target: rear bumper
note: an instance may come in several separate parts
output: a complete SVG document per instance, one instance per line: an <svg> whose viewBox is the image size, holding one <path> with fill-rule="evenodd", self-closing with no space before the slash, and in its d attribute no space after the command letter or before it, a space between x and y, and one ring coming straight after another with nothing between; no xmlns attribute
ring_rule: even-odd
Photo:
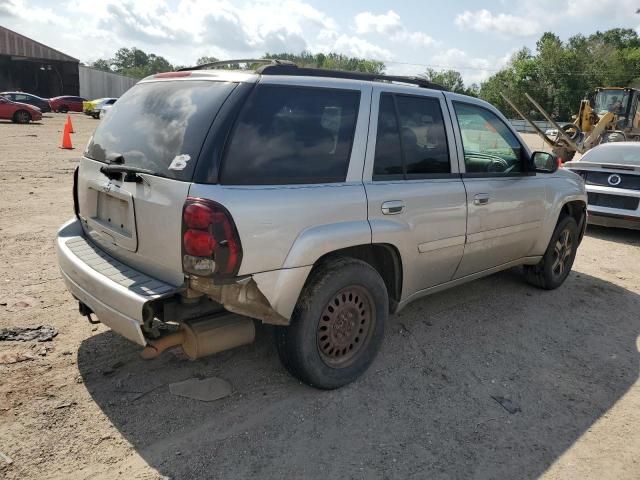
<svg viewBox="0 0 640 480"><path fill-rule="evenodd" d="M76 299L85 304L94 312L100 321L130 340L143 346L147 343L142 330L143 318L150 313L149 302L172 295L181 289L151 277L126 265L107 254L85 237L79 221L74 218L62 226L58 232L56 242L57 257L62 276L69 290Z"/></svg>

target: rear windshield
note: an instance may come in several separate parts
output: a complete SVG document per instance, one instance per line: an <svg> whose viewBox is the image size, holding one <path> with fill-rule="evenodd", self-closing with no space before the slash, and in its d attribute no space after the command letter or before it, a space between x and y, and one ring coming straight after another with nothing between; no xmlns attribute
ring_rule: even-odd
<svg viewBox="0 0 640 480"><path fill-rule="evenodd" d="M259 85L244 108L236 125L231 142L225 154L220 183L234 185L295 184L339 182L345 181L356 122L360 98L360 91L277 85Z"/></svg>
<svg viewBox="0 0 640 480"><path fill-rule="evenodd" d="M131 88L114 104L109 113L100 123L87 147L85 156L98 161L109 163L121 156L124 160L124 165L147 169L158 175L181 180L191 180L196 161L207 133L217 112L236 84L228 82L221 82L184 80L180 81L163 81L139 84Z"/></svg>
<svg viewBox="0 0 640 480"><path fill-rule="evenodd" d="M581 159L581 161L609 164L628 164L636 166L640 166L640 144L626 143L622 142L620 145L610 144L603 148L595 148L587 152Z"/></svg>

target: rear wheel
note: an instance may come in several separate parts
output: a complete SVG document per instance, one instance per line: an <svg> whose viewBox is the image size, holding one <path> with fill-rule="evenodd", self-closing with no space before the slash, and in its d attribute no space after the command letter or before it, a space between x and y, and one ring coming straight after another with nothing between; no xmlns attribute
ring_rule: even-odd
<svg viewBox="0 0 640 480"><path fill-rule="evenodd" d="M536 266L524 266L525 277L529 283L538 287L549 290L557 288L564 282L570 272L577 252L578 242L578 227L574 218L569 216L565 216L560 219L555 229L548 247L542 259Z"/></svg>
<svg viewBox="0 0 640 480"><path fill-rule="evenodd" d="M282 363L293 376L314 387L325 389L334 389L354 381L369 367L379 349L383 336L385 323L388 316L388 295L384 282L376 270L366 263L356 259L339 259L325 264L314 271L297 304L288 327L278 327L276 331L276 345Z"/></svg>
<svg viewBox="0 0 640 480"><path fill-rule="evenodd" d="M16 112L15 113L13 119L15 123L25 124L30 122L32 117L31 117L30 113L24 110L20 110Z"/></svg>

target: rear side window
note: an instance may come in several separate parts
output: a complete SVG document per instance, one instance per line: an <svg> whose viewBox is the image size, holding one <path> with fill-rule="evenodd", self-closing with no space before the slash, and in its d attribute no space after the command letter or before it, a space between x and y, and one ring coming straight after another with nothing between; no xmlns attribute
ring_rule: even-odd
<svg viewBox="0 0 640 480"><path fill-rule="evenodd" d="M100 123L84 154L89 158L108 163L121 156L125 165L147 169L157 175L186 181L191 180L196 161L208 131L220 107L236 85L235 83L190 80L182 81L163 81L139 84L131 88L114 104L109 113Z"/></svg>
<svg viewBox="0 0 640 480"><path fill-rule="evenodd" d="M382 94L380 98L380 107L373 176L374 180L380 180L396 178L427 178L434 175L451 173L451 169L446 133L439 100L434 98L402 95Z"/></svg>
<svg viewBox="0 0 640 480"><path fill-rule="evenodd" d="M380 100L374 167L374 176L403 175L403 166L398 125L393 96L389 94L382 94Z"/></svg>
<svg viewBox="0 0 640 480"><path fill-rule="evenodd" d="M230 142L225 153L220 179L222 184L239 185L326 183L345 181L354 134L360 98L360 91L274 85L259 85L249 99L238 119Z"/></svg>

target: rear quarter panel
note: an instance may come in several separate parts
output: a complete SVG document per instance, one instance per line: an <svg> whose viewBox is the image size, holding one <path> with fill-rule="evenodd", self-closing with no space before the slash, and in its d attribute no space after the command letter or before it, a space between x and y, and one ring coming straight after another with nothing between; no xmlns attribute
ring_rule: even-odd
<svg viewBox="0 0 640 480"><path fill-rule="evenodd" d="M242 186L192 184L188 195L213 200L222 204L231 214L238 230L243 250L243 255L239 275L312 265L322 255L338 249L371 242L371 232L367 219L367 207L366 196L362 180L371 98L371 86L362 82L306 77L283 77L275 76L262 77L261 83L299 85L326 88L360 89L361 97L353 143L345 182L321 184Z"/></svg>

